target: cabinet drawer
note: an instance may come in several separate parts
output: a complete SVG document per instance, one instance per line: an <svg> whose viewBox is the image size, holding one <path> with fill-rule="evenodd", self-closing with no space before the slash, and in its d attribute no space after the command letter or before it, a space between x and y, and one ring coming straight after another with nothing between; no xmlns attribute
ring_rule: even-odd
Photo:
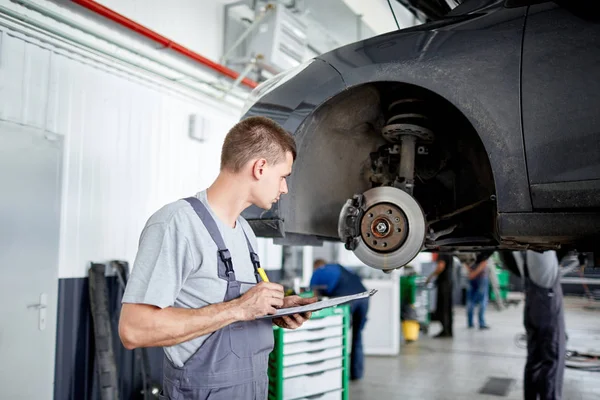
<svg viewBox="0 0 600 400"><path fill-rule="evenodd" d="M287 355L310 352L318 350L328 349L342 346L342 335L337 337L320 339L316 339L311 341L306 341L294 343L287 344L283 346L283 354Z"/></svg>
<svg viewBox="0 0 600 400"><path fill-rule="evenodd" d="M343 347L337 347L333 348L309 351L308 352L291 355L283 357L283 367L285 367L302 364L334 358L343 357Z"/></svg>
<svg viewBox="0 0 600 400"><path fill-rule="evenodd" d="M302 375L312 374L323 371L341 368L342 366L342 358L335 359L330 359L310 362L293 366L283 368L283 378L289 378Z"/></svg>
<svg viewBox="0 0 600 400"><path fill-rule="evenodd" d="M312 341L312 340L330 337L341 336L343 332L343 328L341 324L337 326L323 327L317 327L300 331L286 331L283 337L283 342L287 344L288 343L293 343L303 341Z"/></svg>
<svg viewBox="0 0 600 400"><path fill-rule="evenodd" d="M332 370L305 375L287 379L284 379L283 386L284 399L288 400L307 397L338 389L342 389L342 369Z"/></svg>
<svg viewBox="0 0 600 400"><path fill-rule="evenodd" d="M314 396L305 397L298 399L294 399L297 400L341 400L343 395L343 390L335 390L335 391L324 393L313 395Z"/></svg>
<svg viewBox="0 0 600 400"><path fill-rule="evenodd" d="M312 329L326 327L342 325L343 323L343 315L335 315L333 316L323 318L311 319L303 323L303 325L295 330L289 332L296 332L306 330L310 330Z"/></svg>

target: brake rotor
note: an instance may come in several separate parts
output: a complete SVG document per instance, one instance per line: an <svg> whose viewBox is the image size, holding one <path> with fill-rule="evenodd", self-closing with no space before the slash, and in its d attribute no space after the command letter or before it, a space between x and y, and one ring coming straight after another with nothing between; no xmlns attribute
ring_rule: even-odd
<svg viewBox="0 0 600 400"><path fill-rule="evenodd" d="M374 268L385 270L391 270L402 267L411 261L422 249L425 239L425 219L422 209L416 200L406 192L393 187L379 187L368 190L363 194L364 200L363 207L364 211L360 226L360 239L354 251L355 255L364 263Z"/></svg>

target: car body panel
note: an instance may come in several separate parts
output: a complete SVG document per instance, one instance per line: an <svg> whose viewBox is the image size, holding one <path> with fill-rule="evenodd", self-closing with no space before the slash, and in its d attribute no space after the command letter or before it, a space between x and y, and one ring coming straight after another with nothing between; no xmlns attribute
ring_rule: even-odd
<svg viewBox="0 0 600 400"><path fill-rule="evenodd" d="M571 208L600 207L600 114L597 109L600 104L600 50L600 23L596 20L589 20L553 3L530 6L526 25L523 54L523 123L527 160L535 208Z"/></svg>

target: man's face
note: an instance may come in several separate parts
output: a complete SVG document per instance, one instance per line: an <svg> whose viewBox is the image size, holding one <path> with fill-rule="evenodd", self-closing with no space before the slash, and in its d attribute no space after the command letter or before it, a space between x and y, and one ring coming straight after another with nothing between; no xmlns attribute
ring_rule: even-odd
<svg viewBox="0 0 600 400"><path fill-rule="evenodd" d="M285 160L273 165L268 164L263 168L262 168L258 177L259 180L255 196L257 206L266 210L270 209L273 204L277 202L282 194L287 194L288 190L286 178L291 174L293 161L293 157L290 152L286 152Z"/></svg>

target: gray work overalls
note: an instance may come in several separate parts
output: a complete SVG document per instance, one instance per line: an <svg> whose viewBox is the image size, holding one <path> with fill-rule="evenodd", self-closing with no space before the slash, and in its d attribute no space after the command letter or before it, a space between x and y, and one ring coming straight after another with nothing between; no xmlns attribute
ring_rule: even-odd
<svg viewBox="0 0 600 400"><path fill-rule="evenodd" d="M272 350L274 342L271 319L236 322L212 333L195 353L185 363L183 367L175 367L165 356L163 378L163 399L180 400L265 400L268 395L268 384L267 371L269 354ZM214 220L203 203L195 197L185 198L195 210L217 246L218 277L227 281L227 288L223 301L225 302L240 297L241 284L254 285L261 280L257 269L260 265L258 256L254 252L245 232L251 259L254 267L256 282L241 282L236 280L231 257Z"/></svg>
<svg viewBox="0 0 600 400"><path fill-rule="evenodd" d="M560 281L561 274L559 272L552 287L548 289L536 285L529 277L526 254L524 260L525 291L526 295L524 317L524 323L527 333L527 348L528 352L524 378L524 400L559 400L562 396L562 387L565 363L565 326L563 306L563 296Z"/></svg>

